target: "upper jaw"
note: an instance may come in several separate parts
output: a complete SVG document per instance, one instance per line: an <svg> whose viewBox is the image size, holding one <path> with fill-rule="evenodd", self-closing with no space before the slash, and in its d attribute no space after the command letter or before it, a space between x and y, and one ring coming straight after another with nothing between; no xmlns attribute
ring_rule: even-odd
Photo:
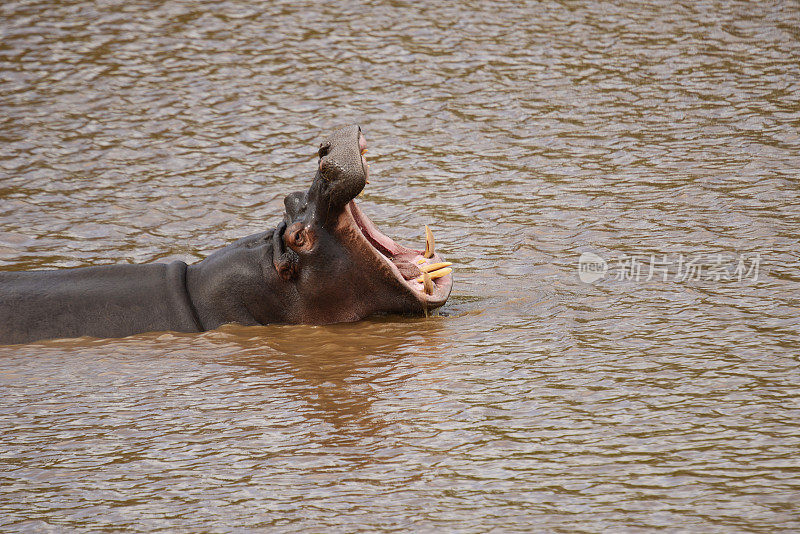
<svg viewBox="0 0 800 534"><path fill-rule="evenodd" d="M342 244L367 261L369 268L374 268L374 272L368 273L370 277L381 276L384 283L403 296L397 301L410 302L420 311L434 309L443 305L452 291L453 280L448 262L445 266L435 264L445 263L433 249L433 236L428 231L426 251L402 247L380 232L356 204L354 200L362 191L368 181L368 166L366 158L367 142L359 126L352 125L333 132L320 146L318 172L305 198L304 206L315 212L314 219L336 233Z"/></svg>
<svg viewBox="0 0 800 534"><path fill-rule="evenodd" d="M358 125L351 125L335 131L322 142L319 149L318 171L309 190L309 202L325 208L325 213L329 215L342 211L345 205L362 191L367 181L368 168L364 154L366 150L366 141Z"/></svg>

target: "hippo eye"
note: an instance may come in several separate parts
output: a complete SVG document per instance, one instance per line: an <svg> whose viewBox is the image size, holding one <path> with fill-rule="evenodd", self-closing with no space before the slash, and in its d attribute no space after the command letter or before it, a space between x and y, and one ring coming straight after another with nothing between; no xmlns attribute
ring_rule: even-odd
<svg viewBox="0 0 800 534"><path fill-rule="evenodd" d="M325 142L320 145L320 147L318 151L319 158L322 158L328 154L330 149L330 142Z"/></svg>
<svg viewBox="0 0 800 534"><path fill-rule="evenodd" d="M301 252L305 253L310 251L313 247L316 241L313 230L305 226L303 222L295 222L285 230L284 237L284 243L296 252Z"/></svg>

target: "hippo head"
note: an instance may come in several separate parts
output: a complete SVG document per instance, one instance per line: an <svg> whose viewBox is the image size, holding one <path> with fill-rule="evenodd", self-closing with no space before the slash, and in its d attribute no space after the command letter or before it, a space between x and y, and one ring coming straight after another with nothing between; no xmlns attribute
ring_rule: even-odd
<svg viewBox="0 0 800 534"><path fill-rule="evenodd" d="M360 209L354 199L363 189L368 180L368 166L364 154L368 146L359 126L352 125L333 132L319 147L317 171L307 192L295 192L285 197L285 218L273 234L273 264L280 280L285 298L285 322L317 324L357 320L375 313L424 313L444 305L451 291L453 282L449 265L434 250L433 235L426 226L426 247L422 250L407 248L398 244L381 232Z"/></svg>

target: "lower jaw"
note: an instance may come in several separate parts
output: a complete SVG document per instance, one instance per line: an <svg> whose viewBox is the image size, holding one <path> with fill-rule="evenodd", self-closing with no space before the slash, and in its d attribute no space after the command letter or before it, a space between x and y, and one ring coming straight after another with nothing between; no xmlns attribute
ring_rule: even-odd
<svg viewBox="0 0 800 534"><path fill-rule="evenodd" d="M352 199L346 207L347 215L376 255L380 256L380 261L386 263L394 276L402 281L420 302L421 306L431 309L442 305L448 297L452 284L450 264L443 261L441 257L433 251L433 236L426 226L426 251L411 249L398 244L381 232L360 209Z"/></svg>

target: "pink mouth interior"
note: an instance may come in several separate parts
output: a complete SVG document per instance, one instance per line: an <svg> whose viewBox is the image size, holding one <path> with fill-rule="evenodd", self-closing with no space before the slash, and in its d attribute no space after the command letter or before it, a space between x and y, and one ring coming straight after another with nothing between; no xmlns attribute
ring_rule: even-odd
<svg viewBox="0 0 800 534"><path fill-rule="evenodd" d="M416 293L420 293L426 297L441 298L443 291L445 300L453 281L449 274L432 280L435 289L430 297L425 293L423 281L417 279L422 276L421 267L427 264L440 262L441 258L434 253L431 258L424 258L422 250L411 249L400 245L377 229L374 223L363 213L353 199L348 203L347 210L361 233L370 245L375 249L390 268L392 272ZM360 132L358 143L367 183L368 183L368 166L364 153L367 147L366 138Z"/></svg>
<svg viewBox="0 0 800 534"><path fill-rule="evenodd" d="M349 204L352 216L362 233L375 248L385 256L391 258L404 253L413 253L420 254L420 251L411 250L398 244L378 230L374 224L357 206L352 199Z"/></svg>
<svg viewBox="0 0 800 534"><path fill-rule="evenodd" d="M436 254L431 258L425 258L422 250L411 249L400 245L378 230L374 223L363 213L352 199L348 205L350 214L364 237L380 254L391 267L398 277L402 278L407 285L417 292L424 293L424 284L416 279L422 275L419 267L426 264L440 262L441 258ZM433 280L435 286L439 291L451 282L450 274Z"/></svg>

